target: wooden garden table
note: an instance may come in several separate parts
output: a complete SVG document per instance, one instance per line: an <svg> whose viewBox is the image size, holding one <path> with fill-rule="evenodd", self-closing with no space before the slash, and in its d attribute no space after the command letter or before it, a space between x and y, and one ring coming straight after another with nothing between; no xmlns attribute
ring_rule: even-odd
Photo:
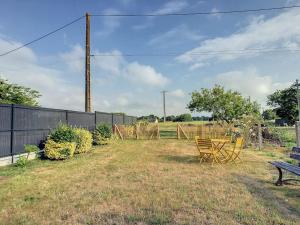
<svg viewBox="0 0 300 225"><path fill-rule="evenodd" d="M222 151L222 150L226 143L228 143L231 141L224 139L211 139L211 140L213 147L214 148L216 149L218 153L219 153L225 158L227 157L225 152L224 154Z"/></svg>

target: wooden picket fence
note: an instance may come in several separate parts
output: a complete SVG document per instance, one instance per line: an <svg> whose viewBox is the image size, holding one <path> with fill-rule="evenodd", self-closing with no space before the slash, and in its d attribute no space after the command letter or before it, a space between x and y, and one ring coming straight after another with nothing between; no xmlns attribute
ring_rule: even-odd
<svg viewBox="0 0 300 225"><path fill-rule="evenodd" d="M136 139L137 140L144 140L159 139L160 137L159 125L157 124L147 124L139 123L135 125L114 125L113 130L114 134L115 134L122 140Z"/></svg>
<svg viewBox="0 0 300 225"><path fill-rule="evenodd" d="M217 124L203 124L199 125L191 124L187 124L183 125L177 124L177 139L183 139L194 140L195 135L196 136L200 136L202 138L220 138L225 137L225 136L230 134L231 131L233 126L229 124L221 124L223 125Z"/></svg>

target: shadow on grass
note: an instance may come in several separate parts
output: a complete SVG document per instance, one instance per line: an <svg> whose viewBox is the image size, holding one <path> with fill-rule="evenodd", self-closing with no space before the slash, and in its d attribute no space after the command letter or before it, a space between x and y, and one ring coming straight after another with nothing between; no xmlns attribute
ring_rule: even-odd
<svg viewBox="0 0 300 225"><path fill-rule="evenodd" d="M187 164L192 164L196 163L199 164L199 158L198 156L186 155L180 156L182 155L160 155L159 157L163 159L164 161L171 162L175 162Z"/></svg>
<svg viewBox="0 0 300 225"><path fill-rule="evenodd" d="M235 177L237 177L239 182L244 183L251 195L253 196L260 202L267 207L275 207L281 214L285 216L290 215L296 220L300 220L300 208L297 208L288 202L287 197L292 198L298 202L300 199L299 189L294 186L287 185L281 186L275 186L273 181L268 181L257 178L254 178L250 176L241 175L239 174L235 174ZM275 192L279 192L281 194L276 195ZM285 196L283 198L278 196Z"/></svg>

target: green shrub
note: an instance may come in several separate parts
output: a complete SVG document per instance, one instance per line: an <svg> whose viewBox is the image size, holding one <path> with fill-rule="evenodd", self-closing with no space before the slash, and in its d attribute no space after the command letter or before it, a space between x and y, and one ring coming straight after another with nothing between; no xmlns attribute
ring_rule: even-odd
<svg viewBox="0 0 300 225"><path fill-rule="evenodd" d="M18 167L19 167L23 168L27 166L28 162L28 161L27 157L23 156L20 155L15 165Z"/></svg>
<svg viewBox="0 0 300 225"><path fill-rule="evenodd" d="M50 159L64 159L71 158L74 154L76 146L76 143L74 142L70 142L58 143L51 139L48 139L45 146L45 156Z"/></svg>
<svg viewBox="0 0 300 225"><path fill-rule="evenodd" d="M92 134L88 131L84 129L77 128L76 130L75 128L76 137L77 135L76 142L76 147L75 152L76 154L81 153L87 152L91 150L92 146L93 139Z"/></svg>
<svg viewBox="0 0 300 225"><path fill-rule="evenodd" d="M50 133L49 138L55 142L59 143L70 142L76 142L77 134L76 136L75 129L67 125L63 124L59 124L57 128Z"/></svg>
<svg viewBox="0 0 300 225"><path fill-rule="evenodd" d="M93 133L93 143L97 145L101 145L108 144L110 139L112 136L112 131L110 127L105 124L102 124L98 125Z"/></svg>
<svg viewBox="0 0 300 225"><path fill-rule="evenodd" d="M111 138L112 132L112 131L111 127L105 124L101 124L96 127L96 131L98 131L102 137L107 138Z"/></svg>
<svg viewBox="0 0 300 225"><path fill-rule="evenodd" d="M34 153L38 154L40 149L35 145L24 145L25 152L27 153L27 160L29 156L31 154L29 153Z"/></svg>

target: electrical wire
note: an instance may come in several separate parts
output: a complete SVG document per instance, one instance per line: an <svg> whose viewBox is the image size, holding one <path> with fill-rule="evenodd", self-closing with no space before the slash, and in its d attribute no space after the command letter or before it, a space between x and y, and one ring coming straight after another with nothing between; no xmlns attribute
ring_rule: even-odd
<svg viewBox="0 0 300 225"><path fill-rule="evenodd" d="M157 14L153 13L147 14L92 14L89 16L98 17L151 17L170 16L186 16L205 15L225 14L242 13L257 12L266 11L281 10L295 8L300 8L300 6L298 5L294 5L290 6L286 6L278 7L266 8L252 9L234 10L226 11L206 12L193 12L173 13L163 13Z"/></svg>
<svg viewBox="0 0 300 225"><path fill-rule="evenodd" d="M97 54L92 54L89 56L94 57L115 57L122 56L133 57L137 56L156 57L186 55L196 56L207 55L217 55L246 54L265 53L282 52L295 53L300 51L300 49L277 48L270 49L266 48L265 48L260 48L256 49L250 49L230 50L211 51L187 52L179 52L159 53L139 53L133 54L135 53L114 54L107 53Z"/></svg>
<svg viewBox="0 0 300 225"><path fill-rule="evenodd" d="M85 17L86 16L82 16L78 18L58 28L37 38L18 47L10 50L6 52L0 54L0 57L3 56L7 55L11 53L21 49L40 40L45 38L65 28L79 21Z"/></svg>
<svg viewBox="0 0 300 225"><path fill-rule="evenodd" d="M264 11L281 10L295 8L300 8L300 6L298 5L294 5L290 6L284 6L280 7L264 8L255 9L233 10L229 11L207 12L196 12L176 13L154 14L93 14L89 16L100 17L139 17L146 16L144 17L175 16L183 16L204 15L225 14L240 13L257 12ZM25 47L43 39L69 26L79 21L85 17L86 16L82 16L78 18L54 30L39 37L20 46L0 54L0 57L5 56L9 54L19 50ZM129 54L126 56L136 56L138 55ZM96 56L98 55L93 55ZM140 55L143 56L145 55Z"/></svg>

